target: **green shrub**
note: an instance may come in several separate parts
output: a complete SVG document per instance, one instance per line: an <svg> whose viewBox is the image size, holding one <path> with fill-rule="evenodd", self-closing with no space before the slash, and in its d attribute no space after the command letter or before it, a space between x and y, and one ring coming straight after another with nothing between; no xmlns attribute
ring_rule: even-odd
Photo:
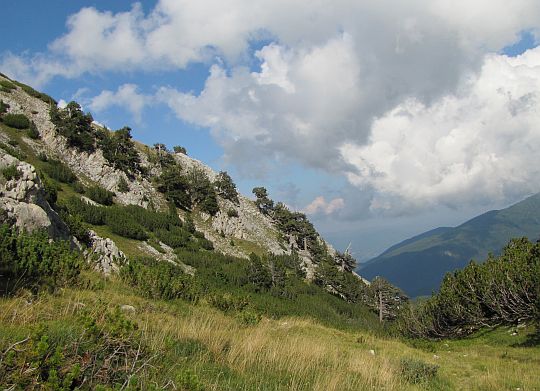
<svg viewBox="0 0 540 391"><path fill-rule="evenodd" d="M501 255L497 257L490 255L482 265L472 261L465 268L446 274L437 293L425 301L404 312L401 321L403 331L410 336L435 338L448 337L457 337L469 334L483 327L495 327L501 325L513 325L526 322L540 322L540 297L538 291L540 284L540 242L532 243L525 237L511 240L504 248Z"/></svg>
<svg viewBox="0 0 540 391"><path fill-rule="evenodd" d="M14 157L15 157L20 160L24 160L26 159L26 155L22 152L19 150L18 150L7 144L0 142L0 148L1 148L9 154Z"/></svg>
<svg viewBox="0 0 540 391"><path fill-rule="evenodd" d="M249 302L247 298L242 296L237 296L227 293L222 294L213 294L208 296L207 300L210 305L224 312L231 312L229 311L239 312L243 310L248 306Z"/></svg>
<svg viewBox="0 0 540 391"><path fill-rule="evenodd" d="M4 168L3 168L1 172L5 179L8 180L16 179L16 180L20 179L20 178L22 174L16 165L11 165Z"/></svg>
<svg viewBox="0 0 540 391"><path fill-rule="evenodd" d="M58 241L50 241L45 231L36 231L32 233L20 232L15 228L3 224L0 228L0 291L7 293L15 291L20 288L36 289L43 286L53 290L75 282L78 278L83 262L79 254L71 250L68 242Z"/></svg>
<svg viewBox="0 0 540 391"><path fill-rule="evenodd" d="M236 186L227 172L221 171L217 176L214 185L219 195L226 199L231 201L236 204L239 203L237 190Z"/></svg>
<svg viewBox="0 0 540 391"><path fill-rule="evenodd" d="M152 361L148 347L143 343L138 326L119 311L118 307L113 310L107 308L101 303L91 311L84 309L71 322L68 336L59 333L53 324L49 327L42 324L37 327L28 338L17 342L16 348L10 348L2 358L0 369L0 388L5 389L36 389L66 391L77 389L100 390L119 390L123 384L130 390L152 389L150 384L140 384L140 380L133 376L133 372L143 369ZM16 342L9 341L9 346Z"/></svg>
<svg viewBox="0 0 540 391"><path fill-rule="evenodd" d="M261 315L255 312L247 310L245 310L240 312L237 316L238 318L243 324L248 325L255 325L259 323L261 321L262 317Z"/></svg>
<svg viewBox="0 0 540 391"><path fill-rule="evenodd" d="M29 128L30 124L30 120L23 114L13 114L9 113L2 116L2 122L6 125L13 128L18 129L25 129Z"/></svg>
<svg viewBox="0 0 540 391"><path fill-rule="evenodd" d="M0 101L0 116L2 116L2 114L6 113L8 108L10 108L10 105L6 103L1 100Z"/></svg>
<svg viewBox="0 0 540 391"><path fill-rule="evenodd" d="M31 121L27 133L28 137L29 137L32 139L38 139L40 138L40 134L34 121Z"/></svg>
<svg viewBox="0 0 540 391"><path fill-rule="evenodd" d="M138 258L132 259L120 269L120 275L124 281L137 288L145 297L163 299L172 299L181 298L190 301L197 301L201 295L201 290L194 277L189 275L185 274L181 268L168 262L156 261L150 258Z"/></svg>
<svg viewBox="0 0 540 391"><path fill-rule="evenodd" d="M63 183L73 183L77 181L77 178L71 169L64 163L59 160L53 159L49 159L47 163L43 167L43 171L51 178Z"/></svg>
<svg viewBox="0 0 540 391"><path fill-rule="evenodd" d="M10 92L11 90L16 89L16 85L11 82L7 80L0 80L0 91Z"/></svg>
<svg viewBox="0 0 540 391"><path fill-rule="evenodd" d="M64 222L65 222L69 229L71 234L76 238L82 243L88 246L91 244L90 236L88 230L83 221L80 215L76 214L72 215L72 214L64 212L59 214Z"/></svg>
<svg viewBox="0 0 540 391"><path fill-rule="evenodd" d="M45 192L45 198L50 205L53 206L57 203L57 199L58 190L60 190L60 187L57 182L43 175L39 175Z"/></svg>
<svg viewBox="0 0 540 391"><path fill-rule="evenodd" d="M86 190L84 186L80 181L77 181L72 184L72 186L74 191L80 194L84 194Z"/></svg>
<svg viewBox="0 0 540 391"><path fill-rule="evenodd" d="M125 177L121 176L118 182L117 187L119 192L124 193L128 192L130 190L127 181L123 178Z"/></svg>
<svg viewBox="0 0 540 391"><path fill-rule="evenodd" d="M400 363L401 370L401 374L404 379L409 382L415 384L423 383L432 379L436 376L439 367L433 364L429 364L417 359L402 359Z"/></svg>
<svg viewBox="0 0 540 391"><path fill-rule="evenodd" d="M90 224L95 225L104 225L107 215L107 209L104 207L92 205L84 201L77 197L73 196L63 202L61 206L66 208L70 214L75 215L81 216L82 220Z"/></svg>
<svg viewBox="0 0 540 391"><path fill-rule="evenodd" d="M139 155L132 140L131 132L131 128L125 127L116 131L111 134L103 133L99 144L103 151L103 155L107 160L115 168L122 171L131 178L134 174L143 172Z"/></svg>
<svg viewBox="0 0 540 391"><path fill-rule="evenodd" d="M43 151L42 151L40 152L39 152L37 156L40 161L44 162L48 162L48 158L47 154Z"/></svg>
<svg viewBox="0 0 540 391"><path fill-rule="evenodd" d="M230 218L236 217L239 217L238 211L235 209L231 209L233 208L229 209L228 208L227 215Z"/></svg>
<svg viewBox="0 0 540 391"><path fill-rule="evenodd" d="M155 234L160 241L173 248L177 248L186 247L190 241L191 235L190 233L181 227L170 227L168 230L164 229L159 229L155 231Z"/></svg>
<svg viewBox="0 0 540 391"><path fill-rule="evenodd" d="M88 113L84 113L78 103L72 101L67 105L65 109L59 109L55 106L51 106L50 115L51 122L55 125L58 132L65 137L69 146L77 148L80 152L94 152L99 135L92 126L93 117Z"/></svg>
<svg viewBox="0 0 540 391"><path fill-rule="evenodd" d="M145 240L149 237L147 233L142 226L137 223L130 217L126 215L115 210L107 210L106 224L110 227L112 232L121 236L132 239L139 240Z"/></svg>
<svg viewBox="0 0 540 391"><path fill-rule="evenodd" d="M203 391L207 389L205 385L199 379L195 373L188 369L182 369L180 373L176 377L176 383L182 390L197 391Z"/></svg>
<svg viewBox="0 0 540 391"><path fill-rule="evenodd" d="M100 204L105 205L113 205L113 199L114 193L107 190L103 188L98 185L94 185L86 189L85 194L87 196L94 201Z"/></svg>

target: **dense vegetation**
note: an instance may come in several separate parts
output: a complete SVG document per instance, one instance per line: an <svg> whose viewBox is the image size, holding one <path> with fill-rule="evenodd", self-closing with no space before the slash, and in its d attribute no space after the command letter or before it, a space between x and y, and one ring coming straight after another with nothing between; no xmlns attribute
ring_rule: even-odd
<svg viewBox="0 0 540 391"><path fill-rule="evenodd" d="M2 116L2 122L6 125L13 128L18 129L26 129L30 127L30 120L23 114L13 114L9 113L11 114L6 114Z"/></svg>
<svg viewBox="0 0 540 391"><path fill-rule="evenodd" d="M473 261L463 269L446 275L438 292L411 312L404 320L405 329L412 335L423 337L454 337L466 335L483 327L493 327L505 324L509 325L535 321L540 327L540 243L532 243L525 238L512 240L504 249L502 255L497 257L490 255L484 263L478 264Z"/></svg>
<svg viewBox="0 0 540 391"><path fill-rule="evenodd" d="M38 289L41 285L51 289L56 289L74 282L78 277L82 264L81 256L71 250L68 243L59 241L50 241L46 232L38 232L30 233L20 232L12 226L3 223L0 227L0 294L10 293L22 288Z"/></svg>
<svg viewBox="0 0 540 391"><path fill-rule="evenodd" d="M167 199L178 207L188 211L197 208L201 211L214 216L220 211L215 186L210 180L205 172L201 169L194 167L184 174L179 164L173 162L167 164L156 181L156 188L165 195Z"/></svg>

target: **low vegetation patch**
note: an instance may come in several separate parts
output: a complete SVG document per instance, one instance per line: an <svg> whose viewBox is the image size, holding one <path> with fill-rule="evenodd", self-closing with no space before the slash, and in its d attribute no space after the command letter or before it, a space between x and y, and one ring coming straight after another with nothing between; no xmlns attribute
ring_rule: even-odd
<svg viewBox="0 0 540 391"><path fill-rule="evenodd" d="M438 367L437 365L429 364L417 359L403 358L400 363L401 369L401 373L404 379L408 382L415 384L424 383L433 379L437 375Z"/></svg>
<svg viewBox="0 0 540 391"><path fill-rule="evenodd" d="M18 169L16 165L11 165L6 167L1 170L2 176L8 181L13 179L17 180L20 179L20 178L22 174L20 170Z"/></svg>
<svg viewBox="0 0 540 391"><path fill-rule="evenodd" d="M71 184L77 182L77 177L73 172L66 164L59 160L53 159L48 159L42 167L44 172L51 178L57 181L64 183Z"/></svg>
<svg viewBox="0 0 540 391"><path fill-rule="evenodd" d="M87 188L84 193L92 200L100 204L105 205L113 205L113 199L114 193L103 188L97 185L94 185Z"/></svg>
<svg viewBox="0 0 540 391"><path fill-rule="evenodd" d="M30 127L30 120L23 114L13 114L9 113L4 115L1 118L3 123L8 126L17 129L26 129Z"/></svg>
<svg viewBox="0 0 540 391"><path fill-rule="evenodd" d="M57 241L50 241L46 232L40 231L31 233L19 232L16 228L5 225L0 225L0 290L3 294L14 292L18 289L23 288L35 290L42 287L54 290L72 283L76 281L83 265L81 255L71 250L67 242Z"/></svg>

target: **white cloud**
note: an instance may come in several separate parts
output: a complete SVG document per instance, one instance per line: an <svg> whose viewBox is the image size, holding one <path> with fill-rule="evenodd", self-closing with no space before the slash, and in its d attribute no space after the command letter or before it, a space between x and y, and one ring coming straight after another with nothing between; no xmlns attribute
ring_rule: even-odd
<svg viewBox="0 0 540 391"><path fill-rule="evenodd" d="M327 202L323 196L318 196L308 205L306 206L304 210L306 214L313 215L320 213L327 215L333 214L339 210L344 208L345 202L343 198L336 198L331 200Z"/></svg>
<svg viewBox="0 0 540 391"><path fill-rule="evenodd" d="M479 74L470 78L460 91L440 98L431 105L427 105L411 97L374 121L371 136L366 144L345 143L341 149L342 157L356 169L349 172L349 181L361 187L372 187L377 193L371 204L373 209L391 209L424 208L429 205L444 204L456 208L463 204L477 204L489 201L512 200L540 190L537 179L540 173L540 104L540 46L514 59L499 54L487 56Z"/></svg>
<svg viewBox="0 0 540 391"><path fill-rule="evenodd" d="M529 179L536 173L527 144L535 146L536 92L526 85L538 83L532 52L517 61L492 54L519 39L522 30L540 31L540 3L536 0L458 0L408 1L304 0L230 0L160 0L148 14L137 3L127 12L111 13L85 7L68 19L66 33L51 43L46 53L19 55L5 52L0 61L0 69L17 78L42 85L55 76L75 77L88 73L185 69L192 62L204 62L212 67L201 94L186 93L171 86L159 88L156 99L167 104L180 119L209 128L224 148L227 159L253 174L262 173L272 162L294 159L306 165L345 175L351 182L376 194L371 207L382 210L395 210L397 204L428 205L437 203L480 202L482 186L487 197L503 198L533 190ZM124 85L115 92L105 91L92 100L91 109L99 111L113 104L123 105L137 118L147 98L132 85ZM255 41L271 42L253 53L249 45ZM505 107L499 89L512 92Z"/></svg>
<svg viewBox="0 0 540 391"><path fill-rule="evenodd" d="M141 122L142 111L145 106L151 103L152 97L138 93L136 85L130 84L123 84L114 92L109 90L105 90L90 100L89 108L97 113L102 112L113 106L123 107L130 112L137 123Z"/></svg>
<svg viewBox="0 0 540 391"><path fill-rule="evenodd" d="M62 109L66 107L67 106L67 102L63 99L60 99L57 104L57 107Z"/></svg>

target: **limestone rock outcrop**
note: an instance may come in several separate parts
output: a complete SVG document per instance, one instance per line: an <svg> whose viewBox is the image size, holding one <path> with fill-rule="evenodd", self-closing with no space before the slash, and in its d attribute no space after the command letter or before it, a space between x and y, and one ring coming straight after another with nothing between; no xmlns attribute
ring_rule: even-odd
<svg viewBox="0 0 540 391"><path fill-rule="evenodd" d="M114 272L117 272L122 264L126 262L126 257L125 255L110 238L103 238L96 234L93 230L89 230L89 232L91 247L85 254L95 269L106 275L109 275Z"/></svg>
<svg viewBox="0 0 540 391"><path fill-rule="evenodd" d="M10 167L15 168L16 172L16 176L10 179L2 177L0 180L0 209L4 210L10 218L14 220L17 227L30 231L38 229L46 229L51 237L60 239L69 240L71 239L68 228L55 211L54 211L46 200L44 189L34 167L30 163L23 162L0 149L0 171Z"/></svg>

